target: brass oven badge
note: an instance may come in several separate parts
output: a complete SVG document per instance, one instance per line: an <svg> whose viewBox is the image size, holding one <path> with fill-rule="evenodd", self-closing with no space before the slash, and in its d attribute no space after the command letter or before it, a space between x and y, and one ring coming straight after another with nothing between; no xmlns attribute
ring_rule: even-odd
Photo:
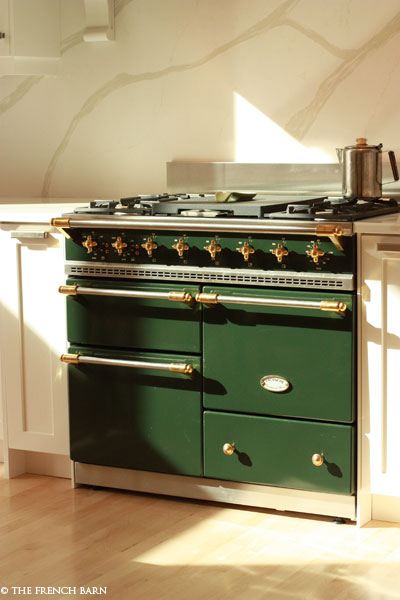
<svg viewBox="0 0 400 600"><path fill-rule="evenodd" d="M269 375L264 377L260 380L260 384L262 388L272 392L279 393L287 391L290 387L290 382L283 377L276 375Z"/></svg>

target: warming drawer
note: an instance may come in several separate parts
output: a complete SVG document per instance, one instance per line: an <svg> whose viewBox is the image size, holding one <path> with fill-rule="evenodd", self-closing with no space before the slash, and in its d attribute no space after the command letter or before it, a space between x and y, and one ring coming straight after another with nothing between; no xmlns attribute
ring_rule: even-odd
<svg viewBox="0 0 400 600"><path fill-rule="evenodd" d="M62 360L69 363L69 394L71 459L78 462L100 465L197 476L202 475L201 363L199 357L170 354L111 352L80 346L72 346Z"/></svg>
<svg viewBox="0 0 400 600"><path fill-rule="evenodd" d="M334 294L330 292L307 292L263 289L259 290L241 288L207 287L203 292L204 408L233 412L281 416L351 423L354 419L355 392L354 357L354 331L353 298L351 294Z"/></svg>
<svg viewBox="0 0 400 600"><path fill-rule="evenodd" d="M308 490L350 495L354 490L353 460L354 456L354 428L350 425L346 425L294 420L210 412L206 411L204 415L204 477Z"/></svg>
<svg viewBox="0 0 400 600"><path fill-rule="evenodd" d="M200 353L201 306L193 301L200 287L175 284L161 284L141 282L135 284L118 281L93 280L72 278L67 281L67 286L61 286L67 294L67 333L69 343L142 350L173 351Z"/></svg>

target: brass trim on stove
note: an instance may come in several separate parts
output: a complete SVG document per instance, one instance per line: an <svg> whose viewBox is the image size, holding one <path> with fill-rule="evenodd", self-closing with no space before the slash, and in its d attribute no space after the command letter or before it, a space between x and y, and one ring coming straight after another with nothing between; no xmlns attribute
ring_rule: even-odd
<svg viewBox="0 0 400 600"><path fill-rule="evenodd" d="M245 241L243 245L235 250L242 254L245 261L248 262L249 258L250 255L255 253L255 249L250 245L248 241Z"/></svg>
<svg viewBox="0 0 400 600"><path fill-rule="evenodd" d="M176 250L178 254L179 257L183 257L185 251L189 250L189 246L186 242L185 244L184 238L179 238L178 242L172 245L172 248Z"/></svg>
<svg viewBox="0 0 400 600"><path fill-rule="evenodd" d="M61 362L63 362L67 364L79 364L79 355L77 354L62 354L60 357Z"/></svg>
<svg viewBox="0 0 400 600"><path fill-rule="evenodd" d="M193 374L193 367L191 364L183 363L166 363L141 361L107 358L77 354L62 354L60 360L65 363L77 365L82 364L125 367L143 369L163 370L188 375Z"/></svg>
<svg viewBox="0 0 400 600"><path fill-rule="evenodd" d="M189 304L193 303L194 299L192 295L188 292L183 292L170 291L172 292L168 292L168 300L171 301L189 303Z"/></svg>
<svg viewBox="0 0 400 600"><path fill-rule="evenodd" d="M146 299L156 299L166 300L174 302L181 302L189 304L192 304L194 300L193 296L189 292L181 291L158 292L141 290L117 289L100 288L92 287L87 287L75 285L63 285L58 288L59 293L67 295L90 295L97 296L120 297Z"/></svg>
<svg viewBox="0 0 400 600"><path fill-rule="evenodd" d="M295 308L328 311L342 314L347 310L347 306L344 302L338 301L321 301L299 300L292 300L238 296L228 296L217 294L200 293L195 296L196 302L207 304L216 304L220 303L229 304L252 305L277 307L286 308Z"/></svg>
<svg viewBox="0 0 400 600"><path fill-rule="evenodd" d="M219 302L219 298L217 294L203 293L197 293L195 297L196 302L207 304L218 304Z"/></svg>
<svg viewBox="0 0 400 600"><path fill-rule="evenodd" d="M339 313L345 313L347 309L347 307L346 303L339 301L321 301L320 311L327 311Z"/></svg>
<svg viewBox="0 0 400 600"><path fill-rule="evenodd" d="M270 249L270 251L276 258L278 262L278 263L282 263L283 259L283 258L289 254L288 250L284 247L282 243L278 243L277 247L273 249Z"/></svg>
<svg viewBox="0 0 400 600"><path fill-rule="evenodd" d="M312 459L311 459L314 466L319 467L323 464L325 459L323 454L316 453L312 455Z"/></svg>
<svg viewBox="0 0 400 600"><path fill-rule="evenodd" d="M234 445L234 444L229 443L225 443L222 448L224 454L228 456L229 456L233 455L236 449Z"/></svg>
<svg viewBox="0 0 400 600"><path fill-rule="evenodd" d="M315 231L317 236L327 236L337 249L342 251L344 250L343 245L340 239L344 234L344 230L341 226L325 224L326 225L317 225Z"/></svg>
<svg viewBox="0 0 400 600"><path fill-rule="evenodd" d="M317 243L314 243L311 250L306 251L306 255L313 259L313 263L318 264L319 262L319 258L321 258L325 255L325 251L321 250Z"/></svg>
<svg viewBox="0 0 400 600"><path fill-rule="evenodd" d="M222 251L222 250L221 246L217 244L216 240L213 239L208 245L204 246L204 249L209 252L210 255L212 260L216 260L216 254Z"/></svg>
<svg viewBox="0 0 400 600"><path fill-rule="evenodd" d="M70 228L71 226L70 222L70 218L62 217L58 217L56 218L52 218L50 222L51 226L52 226L58 229L66 238L71 239L71 237L67 231L65 230Z"/></svg>
<svg viewBox="0 0 400 600"><path fill-rule="evenodd" d="M65 295L77 295L78 293L78 286L76 285L62 285L58 287L58 292Z"/></svg>

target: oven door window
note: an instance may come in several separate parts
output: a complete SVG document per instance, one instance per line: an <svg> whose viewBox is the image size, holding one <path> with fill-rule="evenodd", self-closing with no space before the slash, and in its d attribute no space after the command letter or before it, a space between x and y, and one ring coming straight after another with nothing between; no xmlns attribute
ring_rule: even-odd
<svg viewBox="0 0 400 600"><path fill-rule="evenodd" d="M204 289L205 293L249 299L239 303L222 302L203 304L204 382L204 404L206 408L233 412L284 416L351 423L354 419L354 388L355 370L353 298L351 294L336 294L320 292L306 292L212 287ZM346 303L346 310L340 313L297 307L303 301L317 303L321 301L337 301ZM290 301L294 306L288 307L253 305L250 299L258 299Z"/></svg>
<svg viewBox="0 0 400 600"><path fill-rule="evenodd" d="M72 346L68 351L88 360L101 358L111 362L126 361L140 361L147 364L148 368L134 368L126 366L107 364L69 364L69 398L71 459L77 462L150 471L198 476L202 475L202 449L201 364L198 356L146 353L108 352L81 346ZM193 372L186 374L149 368L153 364L191 365Z"/></svg>

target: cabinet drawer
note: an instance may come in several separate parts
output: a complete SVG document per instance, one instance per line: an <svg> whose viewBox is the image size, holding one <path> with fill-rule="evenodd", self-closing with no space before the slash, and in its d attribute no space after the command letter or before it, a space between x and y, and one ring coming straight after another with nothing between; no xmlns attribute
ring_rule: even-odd
<svg viewBox="0 0 400 600"><path fill-rule="evenodd" d="M67 283L71 286L78 286L79 295L68 295L67 300L67 332L69 343L143 350L191 352L200 353L201 306L195 303L167 299L167 297L176 298L177 293L188 293L194 298L200 289L196 286L170 285L147 283L133 284L124 282L75 279L69 279ZM126 293L126 297L116 295ZM101 295L95 295L100 289Z"/></svg>
<svg viewBox="0 0 400 600"><path fill-rule="evenodd" d="M204 473L205 477L316 491L349 494L353 493L354 477L353 465L354 459L354 437L353 426L252 416L210 412L206 411L204 415ZM316 454L324 455L324 462L319 466L313 466L312 457ZM224 454L223 448L226 443L235 447L232 455Z"/></svg>
<svg viewBox="0 0 400 600"><path fill-rule="evenodd" d="M221 294L221 302L203 306L204 378L204 404L206 408L227 411L266 415L275 415L332 421L349 422L354 421L354 334L353 299L351 294L341 294L268 290L245 290L238 288L206 288L205 292ZM343 314L304 307L303 303L318 305L321 301L342 302L347 306ZM290 306L255 305L250 303L257 300L290 303ZM231 297L236 300L244 297L242 302L233 304L227 299Z"/></svg>
<svg viewBox="0 0 400 600"><path fill-rule="evenodd" d="M202 472L201 373L200 357L167 354L108 352L80 346L70 348L68 358L79 352L79 360L105 361L105 364L78 363L69 365L69 401L71 457L74 461L101 465L169 473L201 476ZM149 367L160 364L189 365L194 369L191 375ZM121 361L140 362L146 369L124 365Z"/></svg>

